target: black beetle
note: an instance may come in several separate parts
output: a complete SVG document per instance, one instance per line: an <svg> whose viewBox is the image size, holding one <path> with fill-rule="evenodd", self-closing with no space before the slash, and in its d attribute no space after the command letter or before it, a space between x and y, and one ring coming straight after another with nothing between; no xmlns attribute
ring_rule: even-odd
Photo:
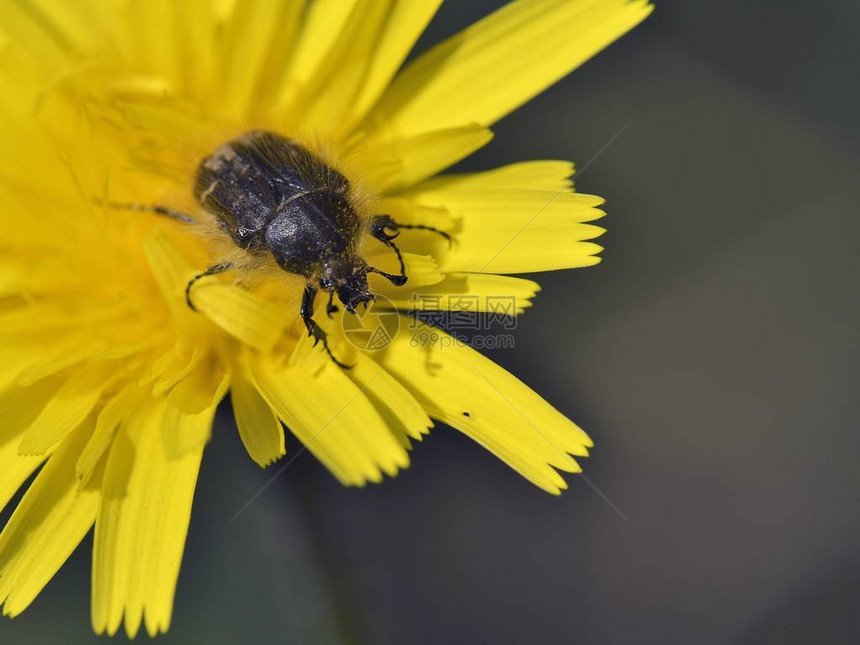
<svg viewBox="0 0 860 645"><path fill-rule="evenodd" d="M314 300L320 288L330 294L326 312L330 315L338 309L333 303L335 293L346 310L354 315L357 306L373 300L367 280L368 273L377 273L398 286L405 284L407 278L401 253L393 241L402 229L422 229L440 234L450 242L449 234L428 226L400 224L387 215L375 215L365 223L349 202L349 180L298 142L273 132L256 129L222 145L198 165L193 193L199 204L216 218L219 225L239 248L253 255L270 254L283 270L307 278L299 313L315 345L321 341L332 360L342 367L348 367L335 358L329 347L326 334L313 318ZM390 274L368 265L357 253L360 234L365 231L397 253L401 275ZM111 204L112 207L153 212L191 223L193 218L160 205ZM185 293L188 306L196 310L191 298L192 288L198 279L234 268L231 262L222 262L209 267L188 282Z"/></svg>

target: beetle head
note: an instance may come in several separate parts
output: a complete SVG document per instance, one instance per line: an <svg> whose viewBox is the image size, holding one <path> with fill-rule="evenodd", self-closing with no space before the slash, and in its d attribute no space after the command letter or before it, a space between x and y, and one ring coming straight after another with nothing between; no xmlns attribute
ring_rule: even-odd
<svg viewBox="0 0 860 645"><path fill-rule="evenodd" d="M357 256L350 256L326 264L321 273L319 279L320 284L323 289L330 292L334 291L346 310L350 313L354 314L357 307L362 303L366 304L375 298L370 291L367 278L369 268L365 262Z"/></svg>

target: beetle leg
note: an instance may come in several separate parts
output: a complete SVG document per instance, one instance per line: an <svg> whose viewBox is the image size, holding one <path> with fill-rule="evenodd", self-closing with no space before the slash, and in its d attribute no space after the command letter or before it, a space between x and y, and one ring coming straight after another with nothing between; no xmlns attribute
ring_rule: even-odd
<svg viewBox="0 0 860 645"><path fill-rule="evenodd" d="M96 204L103 205L111 209L120 210L128 210L152 213L171 218L184 223L193 223L195 220L188 215L157 204L121 203L107 201L103 202L98 200L94 200Z"/></svg>
<svg viewBox="0 0 860 645"><path fill-rule="evenodd" d="M329 291L329 295L328 302L326 308L326 312L329 318L332 318L334 313L338 312L338 307L333 303L334 295L334 291L333 289Z"/></svg>
<svg viewBox="0 0 860 645"><path fill-rule="evenodd" d="M205 277L225 272L232 268L232 263L226 262L213 265L209 267L203 272L196 275L187 283L185 290L185 296L187 304L193 311L198 312L198 310L191 300L191 289L196 282Z"/></svg>
<svg viewBox="0 0 860 645"><path fill-rule="evenodd" d="M399 262L401 275L397 276L383 272L374 268L370 268L368 272L376 273L388 279L396 286L401 286L406 283L407 278L405 268L405 264L400 251L393 241L400 233L389 234L385 229L390 229L396 231L398 225L389 216L385 215L373 216L370 226L370 231L371 235L393 250L395 253Z"/></svg>
<svg viewBox="0 0 860 645"><path fill-rule="evenodd" d="M393 250L396 254L400 265L401 275L397 276L383 272L371 267L368 272L377 273L387 278L396 286L402 286L407 280L404 261L401 252L393 240L397 238L401 229L424 230L436 233L445 238L450 244L452 240L449 234L433 227L422 225L414 225L398 223L388 215L377 215L371 219L369 233L374 237Z"/></svg>
<svg viewBox="0 0 860 645"><path fill-rule="evenodd" d="M400 275L396 275L385 272L378 269L374 267L367 267L367 273L374 273L380 275L388 280L396 286L401 286L405 284L407 280L406 274Z"/></svg>
<svg viewBox="0 0 860 645"><path fill-rule="evenodd" d="M308 283L305 288L303 295L300 312L300 316L308 331L308 336L314 339L314 346L321 342L330 359L340 367L346 369L352 368L336 359L329 347L326 332L313 320L314 305L314 301L318 291L317 287L313 283Z"/></svg>

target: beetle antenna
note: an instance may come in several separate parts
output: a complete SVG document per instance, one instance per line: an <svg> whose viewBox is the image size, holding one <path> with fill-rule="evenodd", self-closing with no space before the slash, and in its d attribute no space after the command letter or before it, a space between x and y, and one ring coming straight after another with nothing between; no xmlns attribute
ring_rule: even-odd
<svg viewBox="0 0 860 645"><path fill-rule="evenodd" d="M396 223L396 229L401 229L424 230L440 235L448 242L449 246L453 244L452 237L448 233L434 227L423 225L415 225Z"/></svg>
<svg viewBox="0 0 860 645"><path fill-rule="evenodd" d="M93 203L100 206L104 206L113 210L125 210L158 214L185 223L192 223L196 220L185 214L157 204L123 203L102 200L94 198Z"/></svg>

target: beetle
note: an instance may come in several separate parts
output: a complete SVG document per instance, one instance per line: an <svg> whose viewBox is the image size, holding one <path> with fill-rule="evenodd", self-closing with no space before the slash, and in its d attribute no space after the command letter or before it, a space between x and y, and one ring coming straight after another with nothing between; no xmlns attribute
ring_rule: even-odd
<svg viewBox="0 0 860 645"><path fill-rule="evenodd" d="M272 258L283 271L304 277L307 281L301 301L300 316L315 346L321 342L329 356L339 367L348 368L332 354L325 332L314 319L314 301L320 290L328 293L327 315L331 316L338 308L333 302L335 294L347 312L354 314L357 307L375 299L368 286L367 274L378 273L396 286L403 286L407 280L403 257L394 241L402 229L419 229L434 232L451 241L447 233L429 226L399 223L388 215L375 215L364 221L350 202L350 182L345 176L295 140L270 131L253 130L223 144L198 164L193 189L194 197L201 207L214 217L218 225L240 249L254 256ZM391 274L369 265L358 253L360 236L366 232L394 251L400 266L400 274ZM186 223L195 222L194 218L160 205L117 204L111 207L146 211L170 217ZM187 304L193 311L192 288L199 279L231 270L233 262L218 262L189 280L185 290Z"/></svg>

